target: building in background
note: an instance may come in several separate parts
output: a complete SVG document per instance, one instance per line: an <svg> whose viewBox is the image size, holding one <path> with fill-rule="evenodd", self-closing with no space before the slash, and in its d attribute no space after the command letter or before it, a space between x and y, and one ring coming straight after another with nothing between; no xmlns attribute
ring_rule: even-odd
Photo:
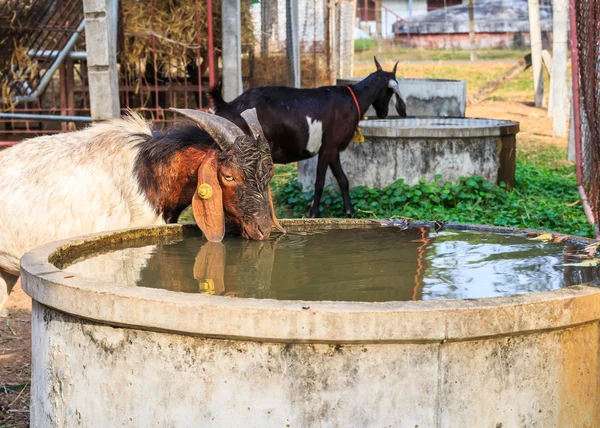
<svg viewBox="0 0 600 428"><path fill-rule="evenodd" d="M377 13L377 0L357 0L357 27L377 38L377 18L381 19L381 37L385 39L394 39L407 46L422 48L451 48L466 49L470 48L468 0L379 0L381 4L381 13ZM529 46L529 25L527 0L474 0L476 42L478 48L510 48ZM540 0L540 15L544 46L548 48L551 44L552 22L552 8L550 0Z"/></svg>
<svg viewBox="0 0 600 428"><path fill-rule="evenodd" d="M382 27L382 37L389 39L394 38L393 25L398 21L409 21L413 18L426 14L430 11L442 8L461 4L468 0L378 0L381 4L381 10L380 15ZM356 7L356 17L359 28L374 37L376 36L377 22L377 0L357 0Z"/></svg>

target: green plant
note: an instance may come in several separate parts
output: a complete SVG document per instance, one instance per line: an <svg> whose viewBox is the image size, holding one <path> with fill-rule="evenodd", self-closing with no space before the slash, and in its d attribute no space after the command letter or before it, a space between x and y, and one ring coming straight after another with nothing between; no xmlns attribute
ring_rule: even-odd
<svg viewBox="0 0 600 428"><path fill-rule="evenodd" d="M382 189L372 189L357 187L350 191L357 212L356 217L396 218L405 217L421 220L433 220L552 230L557 232L587 236L592 236L592 228L587 222L580 206L572 204L580 199L577 190L574 167L568 165L557 167L543 166L553 154L548 154L541 163L536 157L532 161L524 154L525 159L517 165L515 189L509 191L504 184L498 185L492 184L477 176L461 178L458 183L442 182L439 174L431 184L422 179L418 184L411 186L399 180ZM292 168L286 167L287 179L278 181L273 187L275 202L278 208L277 214L282 217L304 217L312 204L313 192L303 193ZM324 192L321 205L323 217L344 217L341 195L329 186Z"/></svg>

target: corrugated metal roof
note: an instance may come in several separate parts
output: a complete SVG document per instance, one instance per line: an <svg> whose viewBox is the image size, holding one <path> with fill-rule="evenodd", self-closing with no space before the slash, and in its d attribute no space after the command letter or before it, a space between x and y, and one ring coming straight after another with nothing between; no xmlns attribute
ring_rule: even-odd
<svg viewBox="0 0 600 428"><path fill-rule="evenodd" d="M503 33L510 32L528 32L529 28L527 0L475 0L475 32ZM413 18L410 24L410 34L451 33L469 33L469 25L468 6L466 2L464 4L436 10L420 16ZM548 5L540 5L540 16L542 31L552 31L552 7ZM409 31L408 24L402 22L398 22L398 33L405 34Z"/></svg>

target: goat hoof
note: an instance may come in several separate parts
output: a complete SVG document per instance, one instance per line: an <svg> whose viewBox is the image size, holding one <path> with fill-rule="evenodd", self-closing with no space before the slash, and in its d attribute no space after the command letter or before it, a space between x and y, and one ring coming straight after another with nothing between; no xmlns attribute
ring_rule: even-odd
<svg viewBox="0 0 600 428"><path fill-rule="evenodd" d="M347 216L349 217L353 217L355 215L356 211L352 208L353 209L348 209L345 211Z"/></svg>
<svg viewBox="0 0 600 428"><path fill-rule="evenodd" d="M319 212L315 212L317 213L311 213L309 214L311 218L321 218L321 213Z"/></svg>

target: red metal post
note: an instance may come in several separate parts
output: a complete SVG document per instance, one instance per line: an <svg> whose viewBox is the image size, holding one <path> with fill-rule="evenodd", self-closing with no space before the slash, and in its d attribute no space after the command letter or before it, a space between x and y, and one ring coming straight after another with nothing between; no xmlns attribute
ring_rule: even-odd
<svg viewBox="0 0 600 428"><path fill-rule="evenodd" d="M197 30L196 37L197 46L196 53L197 67L198 89L198 108L203 111L202 98L202 64L200 64L201 55L200 48L200 34ZM196 25L198 29L200 27L199 10L198 0L195 0L195 13ZM208 12L208 22L210 22L208 32L210 36L212 28L212 2L209 0L210 6L210 12Z"/></svg>
<svg viewBox="0 0 600 428"><path fill-rule="evenodd" d="M570 0L570 8L569 12L570 16L570 40L572 75L572 98L573 108L574 130L576 154L576 173L578 183L582 184L583 179L582 170L582 152L581 129L580 104L580 81L578 49L577 35L576 28L577 24L576 19L576 0Z"/></svg>
<svg viewBox="0 0 600 428"><path fill-rule="evenodd" d="M208 55L209 77L209 84L211 88L214 87L216 80L216 72L214 60L214 51L213 28L213 21L212 4L212 0L207 0L207 9L208 43ZM225 37L225 35L222 36Z"/></svg>

